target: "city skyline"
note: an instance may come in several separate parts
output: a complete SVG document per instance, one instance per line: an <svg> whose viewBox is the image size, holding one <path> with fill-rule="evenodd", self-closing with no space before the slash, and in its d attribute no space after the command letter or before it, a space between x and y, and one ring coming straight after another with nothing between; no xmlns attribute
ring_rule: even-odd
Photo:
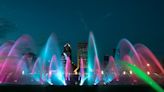
<svg viewBox="0 0 164 92"><path fill-rule="evenodd" d="M53 91L57 90L61 91L64 90L69 92L73 91L77 92L86 91L89 89L96 92L118 91L151 91L164 92L164 24L164 0L0 0L0 90L9 89L15 91L21 89L31 91ZM71 91L67 90L71 88Z"/></svg>
<svg viewBox="0 0 164 92"><path fill-rule="evenodd" d="M164 22L164 5L163 7L164 2L163 0L153 1L155 0L145 1L140 1L136 0L132 1L131 0L123 1L118 1L112 0L114 1L103 0L101 1L97 0L91 1L93 0L87 1L55 1L49 0L45 1L35 0L15 0L14 2L11 0L4 0L6 1L1 1L0 6L0 29L2 26L4 30L0 30L1 33L0 38L0 42L1 44L9 40L15 40L24 34L29 34L33 38L39 52L46 43L46 41L51 34L51 33L55 33L58 39L59 44L61 49L65 43L69 42L74 49L72 53L73 55L73 60L76 60L77 46L77 42L87 42L88 40L89 32L91 31L94 33L99 55L101 61L103 60L103 56L107 54L112 55L112 49L116 47L118 43L122 38L126 38L132 42L133 44L138 43L143 43L153 51L157 57L162 58L164 57L164 43L162 43L163 39ZM5 29L3 25L4 25L10 28Z"/></svg>

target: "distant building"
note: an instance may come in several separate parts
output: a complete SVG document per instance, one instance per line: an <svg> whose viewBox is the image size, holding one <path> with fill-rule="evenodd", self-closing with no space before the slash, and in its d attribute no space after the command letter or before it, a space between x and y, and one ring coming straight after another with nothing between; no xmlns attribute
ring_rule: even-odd
<svg viewBox="0 0 164 92"><path fill-rule="evenodd" d="M70 58L71 62L72 60L72 54L71 45L68 43L67 42L64 46L64 48L62 54L62 59L64 62L65 64L66 60L65 55Z"/></svg>
<svg viewBox="0 0 164 92"><path fill-rule="evenodd" d="M72 56L71 53L72 55L71 45L68 43L67 42L64 46L64 51L62 52L66 53L67 56L70 57L71 61L72 60Z"/></svg>
<svg viewBox="0 0 164 92"><path fill-rule="evenodd" d="M84 62L84 68L87 68L87 59L88 47L88 43L84 42L80 42L79 44L78 42L78 46L77 57L77 68L79 71L80 67L80 59L82 58Z"/></svg>
<svg viewBox="0 0 164 92"><path fill-rule="evenodd" d="M66 61L66 56L70 58L71 62L71 68L73 69L71 69L73 73L73 70L77 68L72 59L72 52L71 45L68 43L67 42L64 46L61 58L64 63L64 67L65 67Z"/></svg>
<svg viewBox="0 0 164 92"><path fill-rule="evenodd" d="M105 55L104 57L103 64L102 63L103 68L104 68L108 65L110 56L109 55Z"/></svg>
<svg viewBox="0 0 164 92"><path fill-rule="evenodd" d="M109 55L105 55L104 57L104 61L107 62L109 61Z"/></svg>

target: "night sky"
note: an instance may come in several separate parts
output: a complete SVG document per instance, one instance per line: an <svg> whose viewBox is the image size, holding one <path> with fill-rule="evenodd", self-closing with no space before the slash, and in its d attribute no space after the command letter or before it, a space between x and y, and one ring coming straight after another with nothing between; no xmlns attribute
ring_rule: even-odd
<svg viewBox="0 0 164 92"><path fill-rule="evenodd" d="M154 52L156 56L160 57L164 57L164 23L164 0L73 0L29 0L0 0L0 44L1 44L9 40L15 40L19 37L24 34L29 34L35 40L38 50L39 51L43 45L45 45L46 41L51 33L53 32L57 35L60 46L64 45L67 41L70 43L73 49L73 53L74 61L76 60L77 46L77 42L87 42L89 33L91 31L93 32L95 37L100 57L100 60L102 60L104 55L108 54L112 54L112 49L116 47L120 39L126 38L132 42L132 44L139 43L143 43L148 47Z"/></svg>

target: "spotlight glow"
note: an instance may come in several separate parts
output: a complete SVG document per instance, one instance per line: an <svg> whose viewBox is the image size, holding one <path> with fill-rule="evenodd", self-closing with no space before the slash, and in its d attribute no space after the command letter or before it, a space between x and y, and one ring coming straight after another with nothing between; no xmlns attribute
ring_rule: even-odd
<svg viewBox="0 0 164 92"><path fill-rule="evenodd" d="M151 72L147 71L147 75L150 75L150 73Z"/></svg>
<svg viewBox="0 0 164 92"><path fill-rule="evenodd" d="M24 75L24 71L22 71L22 75Z"/></svg>
<svg viewBox="0 0 164 92"><path fill-rule="evenodd" d="M150 65L151 64L147 64L148 68Z"/></svg>
<svg viewBox="0 0 164 92"><path fill-rule="evenodd" d="M133 74L131 70L128 72L132 75Z"/></svg>
<svg viewBox="0 0 164 92"><path fill-rule="evenodd" d="M123 75L126 75L126 71L123 71Z"/></svg>
<svg viewBox="0 0 164 92"><path fill-rule="evenodd" d="M104 73L103 69L101 72L102 76Z"/></svg>

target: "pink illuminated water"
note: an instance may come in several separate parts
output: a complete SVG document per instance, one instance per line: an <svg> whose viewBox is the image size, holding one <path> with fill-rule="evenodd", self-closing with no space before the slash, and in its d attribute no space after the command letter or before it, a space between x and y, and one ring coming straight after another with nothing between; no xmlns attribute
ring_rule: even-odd
<svg viewBox="0 0 164 92"><path fill-rule="evenodd" d="M68 56L66 60L65 73L65 78L66 80L70 80L70 75L72 72L71 65L71 61L69 57Z"/></svg>
<svg viewBox="0 0 164 92"><path fill-rule="evenodd" d="M134 46L126 39L122 39L118 44L116 49L117 49L115 56L110 56L109 59L108 64L104 66L102 65L103 61L99 60L98 49L96 46L96 41L95 41L93 33L90 33L88 43L88 52L86 60L87 60L86 66L84 60L86 58L80 57L80 65L79 72L75 74L74 74L72 65L72 61L69 59L71 58L66 56L65 54L66 60L65 64L61 59L61 55L59 46L55 35L53 34L49 37L44 47L43 48L37 56L36 60L32 61L35 63L30 63L31 62L29 58L28 57L27 53L31 52L35 53L36 49L32 39L28 36L24 35L14 42L7 42L1 45L0 48L0 83L3 84L9 83L22 84L27 84L25 83L29 80L23 80L23 78L27 76L32 80L31 84L33 84L35 81L37 85L38 84L62 85L67 85L66 81L71 81L71 77L75 75L79 75L80 82L79 85L83 85L87 80L89 85L94 85L103 84L109 83L115 80L119 83L122 77L128 76L128 78L134 80L132 81L138 82L135 80L138 80L136 75L129 69L128 69L120 64L120 62L127 62L138 67L143 70L146 74L155 79L160 78L160 80L164 80L164 69L157 58L155 56L145 45L141 44L135 44ZM32 64L33 65L29 66L29 63ZM85 71L85 68L87 68L87 71Z"/></svg>

